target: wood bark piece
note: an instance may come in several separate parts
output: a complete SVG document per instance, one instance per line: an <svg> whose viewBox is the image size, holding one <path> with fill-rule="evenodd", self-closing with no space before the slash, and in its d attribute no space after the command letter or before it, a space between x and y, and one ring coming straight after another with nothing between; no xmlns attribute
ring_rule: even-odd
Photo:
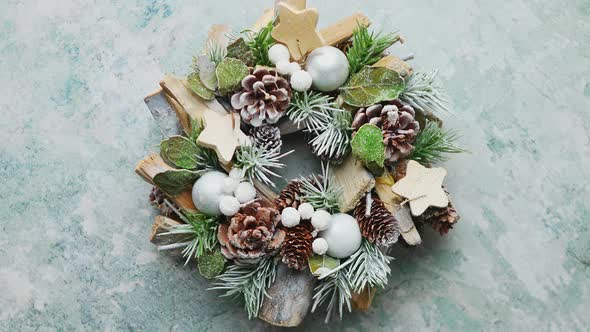
<svg viewBox="0 0 590 332"><path fill-rule="evenodd" d="M362 163L350 154L341 165L334 167L333 175L334 177L334 184L338 187L340 187L344 190L340 196L339 206L340 204L340 211L344 213L354 209L357 203L368 191L372 190L375 185L375 179L365 168Z"/></svg>
<svg viewBox="0 0 590 332"><path fill-rule="evenodd" d="M136 173L147 182L155 186L153 179L157 174L167 171L175 169L165 163L163 159L158 154L152 153L138 163L135 169ZM191 190L188 189L175 196L167 195L178 207L188 210L196 211L197 210L192 200Z"/></svg>
<svg viewBox="0 0 590 332"><path fill-rule="evenodd" d="M251 28L251 30L257 32L268 24L275 16L275 10L273 9L266 9L263 13L261 17L260 16Z"/></svg>
<svg viewBox="0 0 590 332"><path fill-rule="evenodd" d="M371 288L369 287L364 289L361 293L354 292L351 299L352 305L354 310L361 311L367 311L370 307L373 300L376 294L377 290L376 288Z"/></svg>
<svg viewBox="0 0 590 332"><path fill-rule="evenodd" d="M144 100L161 131L164 136L168 137L176 135L181 135L183 128L179 122L174 110L173 110L162 89L158 89L158 90L144 98Z"/></svg>
<svg viewBox="0 0 590 332"><path fill-rule="evenodd" d="M165 245L175 243L183 242L186 237L186 234L178 234L163 236L157 236L160 234L165 233L169 231L174 227L183 224L179 222L161 215L155 216L155 218L150 235L150 242L156 245Z"/></svg>
<svg viewBox="0 0 590 332"><path fill-rule="evenodd" d="M284 327L293 327L297 326L302 322L309 311L312 303L313 290L317 279L307 271L297 271L290 269L284 264L279 264L277 275L275 281L267 291L269 296L264 301L259 314L260 319L272 325Z"/></svg>
<svg viewBox="0 0 590 332"><path fill-rule="evenodd" d="M411 245L417 245L421 243L421 238L413 222L409 209L407 205L400 206L400 204L404 199L400 196L394 193L391 189L391 187L394 183L392 175L386 172L384 175L376 179L375 190L377 194L384 204L388 211L390 211L398 221L400 228L400 232L404 240Z"/></svg>
<svg viewBox="0 0 590 332"><path fill-rule="evenodd" d="M321 30L320 31L325 45L330 45L334 46L348 40L352 37L354 29L356 28L358 24L368 27L371 23L370 19L362 13L355 13Z"/></svg>
<svg viewBox="0 0 590 332"><path fill-rule="evenodd" d="M408 63L393 55L389 55L384 57L372 66L375 67L382 67L390 69L395 71L399 73L404 78L411 76L414 72L412 68Z"/></svg>

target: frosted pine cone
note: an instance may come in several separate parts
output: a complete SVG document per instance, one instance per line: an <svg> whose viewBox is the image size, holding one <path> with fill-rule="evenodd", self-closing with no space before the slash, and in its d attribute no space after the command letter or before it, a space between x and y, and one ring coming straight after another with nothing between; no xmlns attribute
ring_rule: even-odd
<svg viewBox="0 0 590 332"><path fill-rule="evenodd" d="M280 253L283 263L287 264L289 268L300 270L305 269L309 258L312 254L313 235L312 234L313 228L309 222L305 222L296 226L286 229L286 236L281 249Z"/></svg>
<svg viewBox="0 0 590 332"><path fill-rule="evenodd" d="M460 216L457 212L452 202L449 194L447 190L445 189L449 202L447 207L442 208L430 207L418 218L422 221L426 223L430 223L433 229L437 230L442 236L448 233L450 229L452 229L454 224L460 220Z"/></svg>
<svg viewBox="0 0 590 332"><path fill-rule="evenodd" d="M282 145L280 130L276 127L268 125L258 127L253 127L250 131L250 135L253 139L256 145L264 148L268 150L273 150L277 149L279 152Z"/></svg>
<svg viewBox="0 0 590 332"><path fill-rule="evenodd" d="M232 96L231 103L233 108L240 111L240 115L245 122L255 127L259 127L264 123L273 124L277 122L289 106L291 94L291 89L287 80L280 76L275 71L262 68L258 68L243 79L241 84L243 89Z"/></svg>
<svg viewBox="0 0 590 332"><path fill-rule="evenodd" d="M274 202L280 212L287 207L292 207L297 209L301 203L301 198L300 200L301 192L301 187L302 185L300 181L296 180L291 180L287 185L279 194L279 195Z"/></svg>
<svg viewBox="0 0 590 332"><path fill-rule="evenodd" d="M366 196L359 201L356 206L354 212L354 217L358 222L362 235L369 241L378 245L387 246L396 243L400 234L398 222L391 212L388 211L382 201L373 195L371 207L369 216L366 215Z"/></svg>
<svg viewBox="0 0 590 332"><path fill-rule="evenodd" d="M150 191L149 200L152 205L160 210L160 212L163 216L171 218L176 220L180 220L179 216L175 213L173 209L165 203L165 199L167 198L165 194L162 190L157 187L153 187L151 193ZM175 208L177 208L174 203L169 201Z"/></svg>
<svg viewBox="0 0 590 332"><path fill-rule="evenodd" d="M220 224L218 231L218 239L221 246L222 254L229 259L255 259L276 252L280 247L285 237L285 232L276 227L280 220L280 215L276 209L272 208L262 207L259 203L255 202L243 208L230 220L229 224Z"/></svg>

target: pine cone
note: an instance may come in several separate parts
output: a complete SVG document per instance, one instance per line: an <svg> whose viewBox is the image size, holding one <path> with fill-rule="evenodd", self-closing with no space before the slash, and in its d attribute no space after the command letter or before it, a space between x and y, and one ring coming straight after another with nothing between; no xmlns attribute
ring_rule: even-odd
<svg viewBox="0 0 590 332"><path fill-rule="evenodd" d="M420 129L419 123L415 119L415 110L409 105L405 105L398 99L395 100L359 109L353 120L352 126L356 131L364 124L368 123L376 125L382 129L386 148L385 156L387 161L391 164L409 155L413 148L412 144L414 141Z"/></svg>
<svg viewBox="0 0 590 332"><path fill-rule="evenodd" d="M149 198L150 204L159 209L161 214L166 217L177 220L181 220L179 217L170 206L166 204L164 200L167 198L165 193L157 187L153 187L150 193ZM173 202L169 201L174 207L178 209Z"/></svg>
<svg viewBox="0 0 590 332"><path fill-rule="evenodd" d="M285 232L276 227L280 220L280 215L277 210L273 208L263 207L257 201L243 208L232 218L229 223L221 224L218 230L218 239L221 246L222 254L229 259L255 259L269 254L273 254L279 249L285 238Z"/></svg>
<svg viewBox="0 0 590 332"><path fill-rule="evenodd" d="M460 217L455 208L452 202L449 194L447 190L445 189L449 202L447 207L443 208L429 207L418 219L426 223L430 223L433 229L437 231L442 235L447 234L454 224L460 220Z"/></svg>
<svg viewBox="0 0 590 332"><path fill-rule="evenodd" d="M382 201L373 195L370 214L367 218L366 213L366 196L358 202L354 210L354 217L358 222L362 235L369 241L378 245L387 246L396 243L400 234L398 222L391 212L388 211Z"/></svg>
<svg viewBox="0 0 590 332"><path fill-rule="evenodd" d="M289 207L298 208L301 203L300 197L301 195L301 187L302 185L300 181L296 180L291 180L287 185L279 194L277 198L273 201L281 213L284 208Z"/></svg>
<svg viewBox="0 0 590 332"><path fill-rule="evenodd" d="M242 90L231 97L231 104L234 109L239 110L242 118L245 122L255 127L259 127L264 123L273 124L277 122L289 106L291 94L291 89L287 80L277 74L274 70L270 70L263 68L258 68L242 80Z"/></svg>
<svg viewBox="0 0 590 332"><path fill-rule="evenodd" d="M312 234L313 228L309 222L305 222L296 226L286 229L286 236L281 249L280 254L282 258L282 262L288 265L289 268L300 270L304 270L307 265L308 260L312 253L312 246L313 238Z"/></svg>
<svg viewBox="0 0 590 332"><path fill-rule="evenodd" d="M253 127L250 131L250 136L253 137L255 144L269 150L273 150L277 149L280 153L280 148L282 145L280 130L276 127L268 125L258 127Z"/></svg>

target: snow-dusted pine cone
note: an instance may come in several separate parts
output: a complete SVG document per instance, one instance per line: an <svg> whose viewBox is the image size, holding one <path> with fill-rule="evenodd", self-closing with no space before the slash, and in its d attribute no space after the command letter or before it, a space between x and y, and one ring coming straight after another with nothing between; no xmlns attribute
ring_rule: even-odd
<svg viewBox="0 0 590 332"><path fill-rule="evenodd" d="M250 135L253 139L256 145L263 147L269 150L273 150L277 149L279 152L282 145L280 130L276 127L268 125L265 125L260 127L253 127L250 131Z"/></svg>
<svg viewBox="0 0 590 332"><path fill-rule="evenodd" d="M447 234L454 224L460 220L460 216L456 210L451 200L450 193L445 189L449 202L447 207L441 208L431 207L426 210L418 219L426 223L430 223L432 227L442 235Z"/></svg>
<svg viewBox="0 0 590 332"><path fill-rule="evenodd" d="M176 220L180 220L179 216L175 213L173 209L164 202L167 197L163 191L157 187L153 187L150 193L149 198L150 204L159 209L162 215ZM169 201L172 205L176 207L173 202Z"/></svg>
<svg viewBox="0 0 590 332"><path fill-rule="evenodd" d="M362 235L369 241L378 245L387 246L396 243L400 234L398 222L391 212L387 210L384 204L376 195L372 195L372 202L369 216L366 215L366 196L359 201L356 206L353 214L359 225Z"/></svg>
<svg viewBox="0 0 590 332"><path fill-rule="evenodd" d="M304 222L296 226L286 229L286 236L281 249L280 254L282 258L282 262L288 265L289 268L300 270L304 270L307 265L308 259L312 254L312 250L313 234L312 236L313 226L308 222Z"/></svg>
<svg viewBox="0 0 590 332"><path fill-rule="evenodd" d="M221 224L218 230L218 239L221 246L222 254L229 259L255 259L270 254L274 254L280 247L285 237L285 232L276 226L280 221L280 215L275 208L262 207L260 203L255 202L241 209L235 216L231 218L229 223Z"/></svg>
<svg viewBox="0 0 590 332"><path fill-rule="evenodd" d="M239 111L242 118L245 122L255 127L258 127L265 123L272 124L276 123L284 113L289 106L291 94L291 89L288 81L273 70L269 70L265 68L257 68L249 75L242 80L242 90L234 94L231 99L231 104L234 109Z"/></svg>
<svg viewBox="0 0 590 332"><path fill-rule="evenodd" d="M301 195L301 187L302 185L300 181L296 180L291 180L287 185L279 194L277 198L273 201L281 213L284 208L289 207L298 208L301 203L300 197Z"/></svg>

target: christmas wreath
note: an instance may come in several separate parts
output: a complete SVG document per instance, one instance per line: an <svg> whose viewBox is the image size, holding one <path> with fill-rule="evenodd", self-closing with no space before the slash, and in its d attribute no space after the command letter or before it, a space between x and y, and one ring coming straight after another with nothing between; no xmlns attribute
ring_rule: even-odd
<svg viewBox="0 0 590 332"><path fill-rule="evenodd" d="M321 30L317 29L318 14L316 9L305 8L305 0L278 1L274 9L266 11L252 29L233 34L227 26L212 26L202 54L194 57L192 72L184 79L168 75L160 83L161 89L145 99L166 138L160 143L160 152L151 154L137 165L136 172L154 186L149 199L160 211L154 222L150 239L162 251L176 252L183 256L186 264L196 264L203 277L213 280L211 289L222 291L222 296L240 296L249 318L257 317L275 325L298 326L309 311L326 310L326 322L336 313L341 319L345 311L368 309L377 288L387 285L390 268L389 248L398 242L411 246L421 244L420 225L430 225L443 236L460 219L443 184L446 170L431 165L446 160L446 154L464 152L454 144L458 133L443 129L439 115L450 113L444 93L435 82L436 72L416 73L406 61L386 52L393 44L405 41L399 34L370 32L370 20L362 14L355 14ZM306 142L307 148L321 163L321 171L291 179L280 191L277 185L285 156L291 154L284 143L287 136Z"/></svg>

